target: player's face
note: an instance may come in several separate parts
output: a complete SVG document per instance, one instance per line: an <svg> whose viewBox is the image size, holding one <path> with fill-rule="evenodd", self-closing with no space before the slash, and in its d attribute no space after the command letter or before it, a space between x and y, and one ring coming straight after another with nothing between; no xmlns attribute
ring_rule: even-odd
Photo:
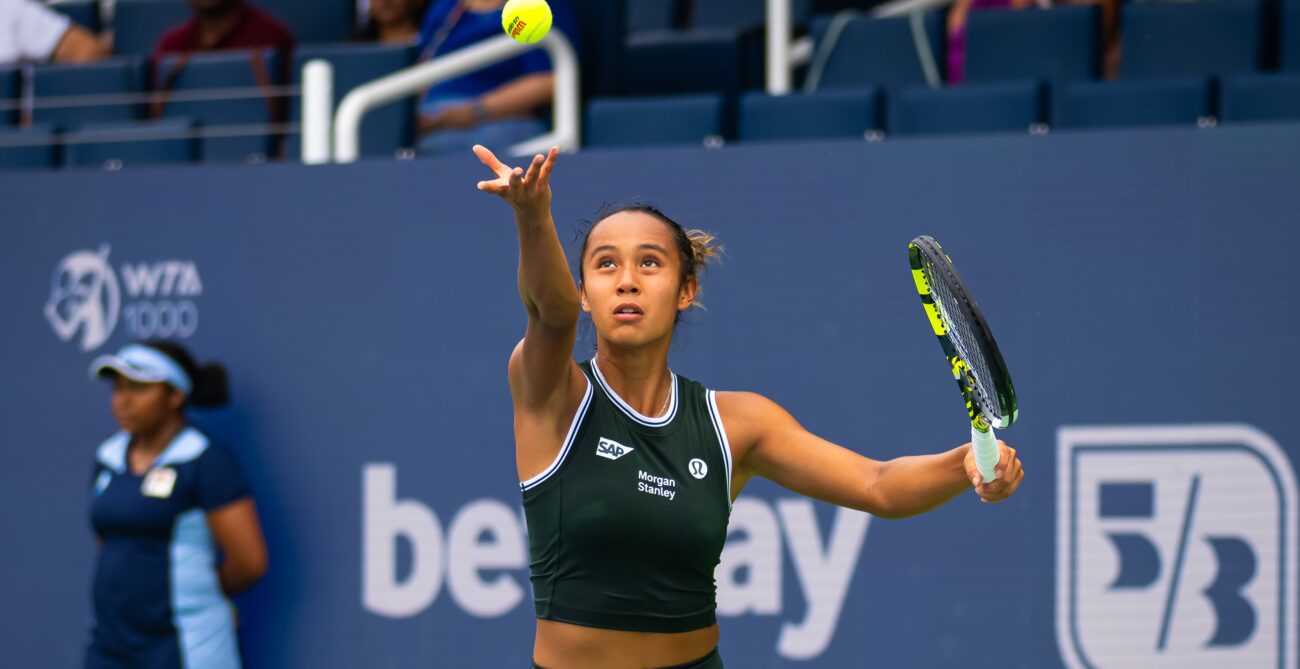
<svg viewBox="0 0 1300 669"><path fill-rule="evenodd" d="M133 435L153 432L160 428L180 407L183 402L183 395L164 383L141 383L119 375L115 377L111 403L113 414L121 429Z"/></svg>
<svg viewBox="0 0 1300 669"><path fill-rule="evenodd" d="M640 212L620 212L601 221L589 235L583 265L582 307L589 313L600 337L614 343L632 346L642 345L670 336L679 311L689 308L694 296L696 283L693 279L682 285L681 280L682 261L671 230L666 224L653 216Z"/></svg>

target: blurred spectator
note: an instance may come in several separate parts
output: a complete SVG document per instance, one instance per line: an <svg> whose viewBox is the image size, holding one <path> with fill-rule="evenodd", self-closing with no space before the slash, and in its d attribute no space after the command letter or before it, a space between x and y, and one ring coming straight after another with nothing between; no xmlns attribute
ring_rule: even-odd
<svg viewBox="0 0 1300 669"><path fill-rule="evenodd" d="M193 18L165 33L155 49L154 58L170 53L190 54L197 52L273 47L279 54L281 59L286 61L291 58L295 43L294 37L282 23L267 13L243 0L187 0L194 13Z"/></svg>
<svg viewBox="0 0 1300 669"><path fill-rule="evenodd" d="M966 36L966 25L969 12L993 9L1021 9L1029 7L1047 8L1054 4L1052 0L955 0L947 16L947 58L946 81L951 84L961 83L964 79L964 71ZM1100 6L1101 22L1099 39L1102 56L1101 71L1104 78L1111 79L1118 77L1119 52L1117 0L1057 0L1056 4L1068 5L1081 4L1096 4Z"/></svg>
<svg viewBox="0 0 1300 669"><path fill-rule="evenodd" d="M187 350L169 341L127 345L116 354L100 356L92 363L91 374L112 379L111 409L120 429L96 449L90 518L99 544L93 586L94 625L84 665L88 669L105 669L127 667L237 669L241 665L230 596L251 587L264 575L268 563L265 543L249 486L234 456L186 421L187 407L214 407L227 403L227 376L220 365L198 367Z"/></svg>
<svg viewBox="0 0 1300 669"><path fill-rule="evenodd" d="M433 86L422 101L419 129L424 136L418 145L422 152L437 154L467 150L474 144L506 146L546 133L549 126L536 114L553 100L554 77L549 56L540 47L517 57ZM505 0L435 0L426 17L420 33L420 60L427 60L503 34L500 14ZM571 41L577 41L576 17L568 0L551 0L554 30L559 29Z"/></svg>
<svg viewBox="0 0 1300 669"><path fill-rule="evenodd" d="M399 45L414 44L418 41L422 21L428 9L430 0L370 0L366 13L367 19L360 36L361 40Z"/></svg>
<svg viewBox="0 0 1300 669"><path fill-rule="evenodd" d="M106 42L83 28L71 23L69 18L48 8L35 0L0 0L0 65L21 61L47 61L63 63L84 62L106 57L110 51Z"/></svg>

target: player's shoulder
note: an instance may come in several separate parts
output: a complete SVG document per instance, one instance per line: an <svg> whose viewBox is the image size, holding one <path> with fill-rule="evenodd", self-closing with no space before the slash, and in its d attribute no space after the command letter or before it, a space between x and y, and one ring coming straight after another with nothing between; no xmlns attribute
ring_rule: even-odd
<svg viewBox="0 0 1300 669"><path fill-rule="evenodd" d="M717 407L724 420L760 425L787 418L789 414L775 401L759 393L747 391L720 391L715 391Z"/></svg>

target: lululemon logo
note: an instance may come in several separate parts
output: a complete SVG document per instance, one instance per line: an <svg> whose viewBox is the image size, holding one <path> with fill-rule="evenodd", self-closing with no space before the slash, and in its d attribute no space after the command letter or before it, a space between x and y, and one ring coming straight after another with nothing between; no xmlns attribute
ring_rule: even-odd
<svg viewBox="0 0 1300 669"><path fill-rule="evenodd" d="M698 479L702 479L707 475L708 469L707 464L702 459L694 458L689 461L688 466L689 471L694 478Z"/></svg>

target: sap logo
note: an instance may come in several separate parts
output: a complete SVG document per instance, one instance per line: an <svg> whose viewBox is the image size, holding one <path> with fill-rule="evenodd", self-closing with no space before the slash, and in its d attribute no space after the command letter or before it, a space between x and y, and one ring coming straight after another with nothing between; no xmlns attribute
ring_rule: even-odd
<svg viewBox="0 0 1300 669"><path fill-rule="evenodd" d="M597 446L596 453L598 456L612 460L616 460L620 458L624 455L631 452L635 449L606 438L600 438Z"/></svg>
<svg viewBox="0 0 1300 669"><path fill-rule="evenodd" d="M444 584L455 604L465 613L480 618L500 617L525 604L528 562L525 524L517 509L495 499L472 499L454 514L447 531L433 509L419 500L397 498L397 467L388 463L370 463L363 467L362 607L375 615L398 619L418 615L436 602ZM821 656L833 638L856 569L870 518L866 514L838 508L824 538L815 516L813 502L804 498L785 498L771 502L743 496L733 506L726 544L716 571L718 614L727 618L745 615L781 616L791 609L802 613L802 619L783 621L776 643L776 653L786 659L807 660ZM785 602L783 595L784 556L790 555L803 602ZM410 546L411 566L405 576L398 573L397 548L403 540Z"/></svg>
<svg viewBox="0 0 1300 669"><path fill-rule="evenodd" d="M55 267L50 294L43 312L56 335L63 341L72 341L80 331L80 347L84 352L98 348L109 340L120 318L125 323L130 335L135 339L189 337L196 331L198 324L198 309L194 299L202 294L203 287L197 265L190 260L172 260L148 263L125 263L120 268L121 282L109 262L110 245L104 244L96 251L77 251L67 256Z"/></svg>
<svg viewBox="0 0 1300 669"><path fill-rule="evenodd" d="M1226 665L1292 667L1297 665L1297 490L1292 467L1277 444L1264 433L1244 425L1062 428L1058 433L1057 642L1070 667L1221 667Z"/></svg>

